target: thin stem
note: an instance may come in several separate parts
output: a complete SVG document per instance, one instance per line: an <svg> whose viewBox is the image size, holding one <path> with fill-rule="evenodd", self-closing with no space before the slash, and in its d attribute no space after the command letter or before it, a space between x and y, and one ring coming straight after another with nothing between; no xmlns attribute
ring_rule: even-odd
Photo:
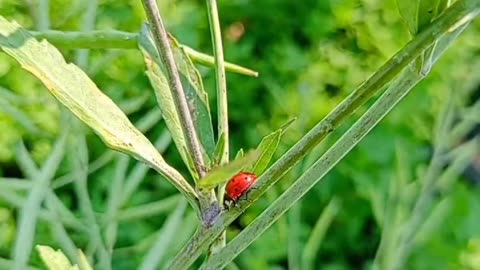
<svg viewBox="0 0 480 270"><path fill-rule="evenodd" d="M223 48L217 2L216 0L207 0L207 9L214 55L215 61L216 86L218 121L218 135L219 141L222 135L223 136L224 144L223 151L220 155L220 159L219 161L220 165L228 163L229 159L229 134L228 111L228 100L226 80L224 57ZM214 253L218 251L220 247L225 246L226 240L226 234L224 231L211 248L211 252ZM225 186L227 184L223 184L218 187L218 193L217 197L220 202L224 202Z"/></svg>
<svg viewBox="0 0 480 270"><path fill-rule="evenodd" d="M101 49L138 49L137 41L138 37L138 33L133 33L114 30L98 30L83 32L69 32L54 30L49 30L40 32L34 31L29 32L37 39L46 39L55 46L66 48Z"/></svg>
<svg viewBox="0 0 480 270"><path fill-rule="evenodd" d="M94 29L95 25L95 21L97 10L97 4L98 6L97 0L87 0L88 4L86 12L84 15L81 28L82 32L85 31L90 31ZM86 68L88 63L89 50L87 49L78 49L75 56L75 61L77 65L83 68Z"/></svg>
<svg viewBox="0 0 480 270"><path fill-rule="evenodd" d="M50 28L50 19L49 12L50 4L50 0L40 0L38 5L37 16L37 21L36 23L37 29L41 31L46 30Z"/></svg>
<svg viewBox="0 0 480 270"><path fill-rule="evenodd" d="M197 51L189 47L184 45L180 45L180 46L194 62L210 67L215 66L215 61L214 57ZM238 65L227 62L224 62L226 70L232 72L245 75L254 77L258 77L258 72Z"/></svg>
<svg viewBox="0 0 480 270"><path fill-rule="evenodd" d="M115 30L102 30L84 31L80 32L72 31L45 30L47 31L30 31L29 33L37 39L46 39L55 46L70 49L138 49L138 33L134 33ZM210 55L202 53L187 46L180 44L180 46L193 62L209 67L215 67L215 58ZM225 62L225 68L227 71L254 77L258 77L258 72L229 62Z"/></svg>
<svg viewBox="0 0 480 270"><path fill-rule="evenodd" d="M461 0L456 2L428 27L411 41L375 73L340 104L323 120L318 124L259 178L248 194L249 198L255 200L260 196L297 162L329 133L350 115L394 78L410 63L435 41L470 14L480 9L480 1L474 0ZM212 243L217 236L253 202L242 199L239 203L239 209L233 208L229 211L222 212L209 229L199 229L191 240L178 254L169 269L185 269L194 262L205 248Z"/></svg>
<svg viewBox="0 0 480 270"><path fill-rule="evenodd" d="M225 139L225 146L223 152L220 157L220 164L228 163L229 157L229 137L228 114L228 102L226 81L225 68L223 49L217 4L217 0L207 0L207 6L210 29L212 41L215 60L216 81L217 97L218 119L218 137L223 135Z"/></svg>
<svg viewBox="0 0 480 270"><path fill-rule="evenodd" d="M168 36L164 25L159 13L159 9L155 0L142 0L147 17L151 27L155 43L160 52L160 57L166 69L166 73L174 101L177 110L188 149L192 154L194 165L199 176L202 177L206 174L206 165L201 151L201 147L189 109L185 94L179 75L178 71L169 42Z"/></svg>
<svg viewBox="0 0 480 270"><path fill-rule="evenodd" d="M97 250L97 257L99 268L107 270L111 269L111 255L108 251L103 240L99 224L98 224L90 197L88 191L87 183L88 177L88 168L85 167L88 165L88 150L84 134L79 134L77 137L77 143L73 144L73 148L71 149L73 166L75 171L75 176L74 186L78 199L79 207L86 221L89 225L88 230L91 248Z"/></svg>

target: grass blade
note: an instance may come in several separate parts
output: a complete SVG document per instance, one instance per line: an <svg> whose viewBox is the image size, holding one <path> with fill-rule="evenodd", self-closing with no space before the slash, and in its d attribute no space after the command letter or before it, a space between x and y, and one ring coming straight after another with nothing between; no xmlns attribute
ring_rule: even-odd
<svg viewBox="0 0 480 270"><path fill-rule="evenodd" d="M337 198L333 198L324 209L318 219L304 248L302 259L302 269L308 270L311 269L315 269L314 265L314 261L324 237L333 220L338 213L340 209L340 202Z"/></svg>
<svg viewBox="0 0 480 270"><path fill-rule="evenodd" d="M182 217L185 211L186 202L183 199L178 205L176 209L170 214L165 223L155 243L146 254L143 261L141 265L138 269L143 270L153 270L157 268L171 244L171 243L176 237L176 230L181 223Z"/></svg>
<svg viewBox="0 0 480 270"><path fill-rule="evenodd" d="M38 176L34 179L34 183L27 198L20 211L17 236L13 250L13 257L15 261L15 265L13 269L17 270L21 270L25 268L31 253L34 241L34 237L37 219L39 214L41 204L45 197L48 191L49 184L65 154L65 148L67 136L64 133L56 142L50 155L40 171Z"/></svg>

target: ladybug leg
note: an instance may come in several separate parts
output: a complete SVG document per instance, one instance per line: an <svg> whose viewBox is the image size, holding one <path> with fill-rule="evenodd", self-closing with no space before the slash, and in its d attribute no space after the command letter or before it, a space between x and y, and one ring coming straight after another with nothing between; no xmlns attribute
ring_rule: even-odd
<svg viewBox="0 0 480 270"><path fill-rule="evenodd" d="M232 200L226 200L224 203L225 207L227 210L231 210L232 208L233 207L234 207L241 212L244 212L240 207L236 201Z"/></svg>
<svg viewBox="0 0 480 270"><path fill-rule="evenodd" d="M254 202L248 198L248 194L253 190L258 188L250 188L250 190L249 191L245 193L244 197L246 198L244 198L247 202L252 203Z"/></svg>

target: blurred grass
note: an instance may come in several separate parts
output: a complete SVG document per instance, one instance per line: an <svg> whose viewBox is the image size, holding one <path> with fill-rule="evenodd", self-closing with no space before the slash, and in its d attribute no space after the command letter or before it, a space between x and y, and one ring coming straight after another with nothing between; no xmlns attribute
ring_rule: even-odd
<svg viewBox="0 0 480 270"><path fill-rule="evenodd" d="M282 138L276 157L289 147L408 40L408 30L402 23L394 0L296 1L261 0L254 3L236 0L219 2L220 18L223 31L225 59L259 71L260 77L255 79L227 73L232 156L241 148L248 149L255 147L262 138L293 117L299 118ZM344 161L298 203L298 212L291 215L296 222L279 221L234 261L240 269L288 269L290 230L294 230L296 245L303 249L315 228L322 209L335 197L342 201L342 207L324 236L313 263L323 269L367 269L373 261L383 228L382 207L389 193L389 181L400 181L414 193L432 155L434 126L451 91L456 92L455 103L464 106L480 87L480 52L480 23L478 19L461 37L434 68L432 72ZM111 207L118 204L106 199L115 178L117 155L113 155L93 170L92 162L111 153L91 132L85 131L90 160L88 186L81 187L90 194L92 207L95 211L85 220L74 188L69 183L55 190L59 199L84 223L98 214L117 213L118 226L113 248L114 269L131 269L138 266L159 235L159 231L175 207L175 190L158 175L130 162L123 169L126 176L122 196L126 196L117 212ZM0 102L7 104L0 109L0 177L9 178L30 178L22 164L15 161L16 146L21 139L37 164L46 159L62 129L59 123L61 109L39 82L4 55L0 53ZM480 232L480 192L478 186L470 181L456 181L440 205L437 216L442 225L429 224L426 228L435 232L424 234L405 269L479 269L474 262L480 258L478 243ZM164 138L165 125L159 122L154 95L144 72L144 65L140 52L135 50L93 50L87 57L89 63L82 66L102 90L127 111L132 122L151 127L146 129L149 139ZM204 1L176 1L170 0L159 3L166 12L167 28L184 44L203 52L212 53ZM93 29L138 32L144 19L140 1L130 0L119 1L104 0L99 2ZM20 228L16 215L24 202L29 189L9 187L0 189L0 236L0 258L8 258L13 248L14 232ZM81 31L88 1L50 0L50 28L58 30ZM0 0L0 14L32 30L45 26L37 25L27 1ZM48 230L48 212L51 205L41 205L35 243L62 246L61 240ZM278 195L272 190L233 224L228 233L229 238L250 222ZM62 219L68 234L79 248L89 251L89 234L71 228ZM214 70L199 66L211 104L215 104ZM186 174L179 154L174 148L165 146L165 159ZM181 227L182 239L193 232L195 218L188 213ZM68 176L72 168L62 163L56 177ZM74 51L63 50L67 59L74 62L78 57ZM168 259L182 245L177 243L164 256ZM294 173L285 176L285 183L293 180ZM282 183L274 188L279 192L287 185ZM211 106L214 122L217 114L215 106ZM38 267L38 257L30 261ZM2 265L9 265L9 261L1 259ZM1 185L8 180L0 178Z"/></svg>

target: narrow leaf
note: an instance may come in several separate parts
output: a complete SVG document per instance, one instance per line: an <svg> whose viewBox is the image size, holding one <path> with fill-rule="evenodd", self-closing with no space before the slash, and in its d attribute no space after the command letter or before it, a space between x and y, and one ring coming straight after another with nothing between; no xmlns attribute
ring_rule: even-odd
<svg viewBox="0 0 480 270"><path fill-rule="evenodd" d="M243 157L244 156L244 152L243 148L240 148L236 154L235 159L238 159Z"/></svg>
<svg viewBox="0 0 480 270"><path fill-rule="evenodd" d="M198 135L203 148L202 150L206 160L212 160L215 149L212 124L208 102L208 96L204 89L200 75L193 65L185 52L181 49L179 44L171 37L171 44L173 52L187 99L191 115ZM139 37L139 44L144 56L147 68L147 74L155 91L159 105L167 125L171 133L175 143L185 163L189 166L188 157L191 155L187 150L185 139L180 124L179 116L176 110L174 102L159 54L154 45L153 39L147 26L144 26ZM194 171L194 167L189 170Z"/></svg>
<svg viewBox="0 0 480 270"><path fill-rule="evenodd" d="M409 31L409 32L412 36L416 35L416 34L418 30L418 11L419 1L422 1L420 0L396 0L399 12L403 20Z"/></svg>
<svg viewBox="0 0 480 270"><path fill-rule="evenodd" d="M214 168L209 174L199 181L199 187L207 189L211 189L222 183L226 182L229 180L243 169L249 166L257 159L258 155L257 151L250 151L244 156L229 163L219 167Z"/></svg>
<svg viewBox="0 0 480 270"><path fill-rule="evenodd" d="M263 138L256 150L259 154L258 158L250 170L250 171L254 172L258 177L265 171L269 164L275 152L278 147L281 137L285 131L297 118L293 118L286 123L279 129Z"/></svg>
<svg viewBox="0 0 480 270"><path fill-rule="evenodd" d="M214 165L218 165L220 163L221 157L222 156L225 149L226 142L224 133L222 133L219 137L217 144L215 148L214 155L213 163Z"/></svg>
<svg viewBox="0 0 480 270"><path fill-rule="evenodd" d="M257 148L257 152L259 153L259 156L250 170L258 176L262 174L267 167L271 160L279 144L282 132L281 130L277 130L263 138Z"/></svg>

